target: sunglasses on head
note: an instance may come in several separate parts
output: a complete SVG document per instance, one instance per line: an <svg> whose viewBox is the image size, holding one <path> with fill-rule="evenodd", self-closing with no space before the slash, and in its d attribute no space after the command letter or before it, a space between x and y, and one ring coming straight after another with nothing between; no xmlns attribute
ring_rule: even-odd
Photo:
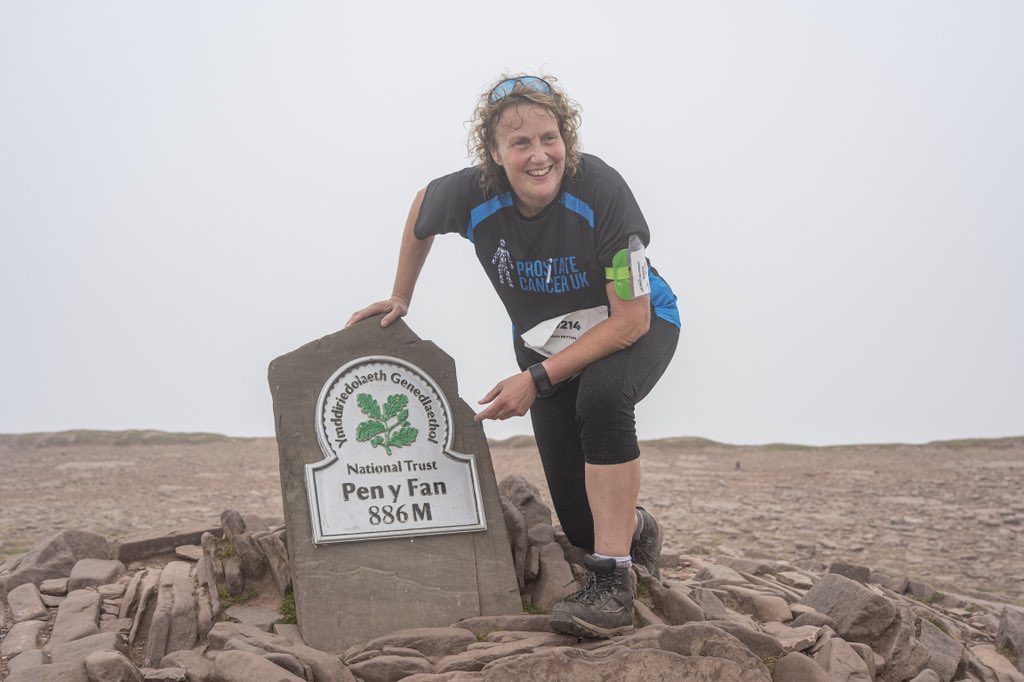
<svg viewBox="0 0 1024 682"><path fill-rule="evenodd" d="M553 94L553 90L550 84L538 77L530 76L525 76L507 79L497 84L491 92L488 99L490 104L494 104L513 92L517 84L543 94Z"/></svg>

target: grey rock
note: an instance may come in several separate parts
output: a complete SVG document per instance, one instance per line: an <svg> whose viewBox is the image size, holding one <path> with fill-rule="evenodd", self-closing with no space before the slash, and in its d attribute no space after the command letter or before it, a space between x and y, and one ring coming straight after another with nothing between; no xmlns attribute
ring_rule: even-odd
<svg viewBox="0 0 1024 682"><path fill-rule="evenodd" d="M236 555L225 558L223 562L224 576L224 583L230 596L240 596L244 591L244 580L241 565L241 559Z"/></svg>
<svg viewBox="0 0 1024 682"><path fill-rule="evenodd" d="M135 572L127 586L121 604L118 615L119 618L127 618L133 615L139 594L139 588L141 583L142 577L146 574L145 570Z"/></svg>
<svg viewBox="0 0 1024 682"><path fill-rule="evenodd" d="M509 539L518 585L521 593L526 591L525 573L528 531L524 518L518 508L505 497L501 495L500 500L504 520Z"/></svg>
<svg viewBox="0 0 1024 682"><path fill-rule="evenodd" d="M496 644L487 643L487 647L475 647L459 653L446 656L437 661L435 668L436 673L444 673L458 671L478 671L491 662L509 656L522 653L531 652L537 644L532 638Z"/></svg>
<svg viewBox="0 0 1024 682"><path fill-rule="evenodd" d="M997 646L1009 651L1018 660L1018 669L1024 672L1024 612L1008 608L1004 608L1001 614L995 642Z"/></svg>
<svg viewBox="0 0 1024 682"><path fill-rule="evenodd" d="M811 626L789 627L780 623L767 623L763 626L766 632L776 638L785 653L805 651L813 647L822 633L822 628L817 626Z"/></svg>
<svg viewBox="0 0 1024 682"><path fill-rule="evenodd" d="M158 591L161 572L154 569L144 571L138 589L138 604L129 637L129 646L134 645L135 640L140 634L144 637L149 633L158 598Z"/></svg>
<svg viewBox="0 0 1024 682"><path fill-rule="evenodd" d="M557 543L550 543L539 549L540 559L540 567L538 575L533 583L531 595L533 604L545 612L549 612L553 606L573 593L576 589L576 585L573 580L572 572L561 548Z"/></svg>
<svg viewBox="0 0 1024 682"><path fill-rule="evenodd" d="M954 676L964 653L964 644L949 636L944 631L928 620L922 619L918 623L919 632L918 638L921 643L929 652L927 667L936 673L941 682L950 682Z"/></svg>
<svg viewBox="0 0 1024 682"><path fill-rule="evenodd" d="M516 474L511 474L498 483L498 490L500 494L509 500L512 504L518 508L523 517L528 529L537 524L543 524L552 525L551 511L542 500L539 490L523 476Z"/></svg>
<svg viewBox="0 0 1024 682"><path fill-rule="evenodd" d="M255 581L263 577L268 569L266 558L254 539L251 532L244 532L233 537L232 542L238 557L243 578L247 581Z"/></svg>
<svg viewBox="0 0 1024 682"><path fill-rule="evenodd" d="M591 682L595 680L614 680L618 682L649 682L655 680L703 680L709 682L770 682L767 673L756 670L745 670L734 662L718 658L701 656L685 656L672 652L655 649L633 649L611 646L592 651L569 648L562 648L515 656L496 661L483 668L481 679L494 682L513 680L557 680L561 682ZM430 678L422 677L423 682Z"/></svg>
<svg viewBox="0 0 1024 682"><path fill-rule="evenodd" d="M190 671L183 668L167 668L156 670L148 668L143 669L145 682L205 682L202 678L192 676ZM212 661L211 663L211 680L212 678Z"/></svg>
<svg viewBox="0 0 1024 682"><path fill-rule="evenodd" d="M828 616L817 611L813 610L796 616L790 624L792 627L813 626L819 627L828 626L835 629L836 625L834 620Z"/></svg>
<svg viewBox="0 0 1024 682"><path fill-rule="evenodd" d="M223 649L228 640L235 640L255 647L265 652L291 654L311 668L314 674L314 682L354 682L354 678L337 657L287 638L267 633L255 627L232 623L221 622L214 625L208 636L209 646L214 649Z"/></svg>
<svg viewBox="0 0 1024 682"><path fill-rule="evenodd" d="M850 647L858 654L865 663L867 667L869 675L872 679L876 679L876 674L878 669L885 664L885 660L871 649L871 647L863 643L849 643Z"/></svg>
<svg viewBox="0 0 1024 682"><path fill-rule="evenodd" d="M650 609L646 604L637 599L634 603L634 622L637 628L641 628L650 625L665 625L665 622Z"/></svg>
<svg viewBox="0 0 1024 682"><path fill-rule="evenodd" d="M305 682L304 679L293 674L258 655L242 651L226 651L219 655L214 663L214 678L221 682L253 682L257 679L261 682Z"/></svg>
<svg viewBox="0 0 1024 682"><path fill-rule="evenodd" d="M756 655L762 659L781 656L786 652L781 642L774 634L758 632L731 621L707 621L707 624L718 628L737 638Z"/></svg>
<svg viewBox="0 0 1024 682"><path fill-rule="evenodd" d="M143 676L136 666L122 653L110 650L100 650L89 654L85 660L85 668L90 682L143 682Z"/></svg>
<svg viewBox="0 0 1024 682"><path fill-rule="evenodd" d="M62 602L67 598L63 596L40 595L40 599L44 605L49 608L55 608L59 607Z"/></svg>
<svg viewBox="0 0 1024 682"><path fill-rule="evenodd" d="M235 605L225 610L226 614L240 623L256 627L268 633L272 631L272 627L275 621L280 618L280 614L275 610L263 606Z"/></svg>
<svg viewBox="0 0 1024 682"><path fill-rule="evenodd" d="M843 562L833 562L828 569L828 573L840 575L860 583L865 584L869 582L871 577L871 571L870 567Z"/></svg>
<svg viewBox="0 0 1024 682"><path fill-rule="evenodd" d="M752 589L731 585L722 586L735 600L743 612L751 615L761 622L775 621L784 622L792 619L792 614L785 599L777 596L765 594Z"/></svg>
<svg viewBox="0 0 1024 682"><path fill-rule="evenodd" d="M927 666L930 656L928 649L923 646L916 637L917 619L908 607L900 606L895 620L877 641L871 644L873 650L885 660L885 664L880 667L876 678L882 682L902 682L915 676Z"/></svg>
<svg viewBox="0 0 1024 682"><path fill-rule="evenodd" d="M288 638L304 644L304 641L297 625L296 624L276 623L273 626L272 631L274 634Z"/></svg>
<svg viewBox="0 0 1024 682"><path fill-rule="evenodd" d="M371 640L364 645L357 646L346 652L346 661L358 654L375 649L380 650L390 647L398 647L412 649L429 658L439 658L463 652L469 645L477 642L477 636L471 631L457 626L447 628L418 628L399 631Z"/></svg>
<svg viewBox="0 0 1024 682"><path fill-rule="evenodd" d="M160 669L169 668L187 669L190 682L207 682L213 674L213 662L194 649L192 650L182 650L169 653L161 660L159 665Z"/></svg>
<svg viewBox="0 0 1024 682"><path fill-rule="evenodd" d="M67 594L68 590L68 578L56 578L42 581L39 585L39 592L44 595L57 596L63 596Z"/></svg>
<svg viewBox="0 0 1024 682"><path fill-rule="evenodd" d="M793 652L786 655L776 663L773 672L773 682L832 682L832 678L817 662L801 653Z"/></svg>
<svg viewBox="0 0 1024 682"><path fill-rule="evenodd" d="M423 658L389 655L382 655L350 666L350 671L358 678L366 682L396 682L413 674L432 673L434 669L432 664Z"/></svg>
<svg viewBox="0 0 1024 682"><path fill-rule="evenodd" d="M79 560L87 558L108 559L111 555L111 545L104 537L85 531L65 530L35 544L24 556L13 571L7 575L0 576L0 596L4 596L12 589L22 584L31 583L38 584L45 580L57 578L66 578Z"/></svg>
<svg viewBox="0 0 1024 682"><path fill-rule="evenodd" d="M263 653L262 657L298 677L305 680L308 676L312 677L312 671L307 669L299 660L290 654L278 653Z"/></svg>
<svg viewBox="0 0 1024 682"><path fill-rule="evenodd" d="M940 676L934 671L930 669L926 669L920 673L908 682L941 682Z"/></svg>
<svg viewBox="0 0 1024 682"><path fill-rule="evenodd" d="M931 585L921 581L909 580L907 584L906 592L918 600L930 603L936 599L937 590Z"/></svg>
<svg viewBox="0 0 1024 682"><path fill-rule="evenodd" d="M241 514L237 510L227 509L222 512L220 518L225 540L232 541L236 536L245 532L247 528L244 520Z"/></svg>
<svg viewBox="0 0 1024 682"><path fill-rule="evenodd" d="M656 608L670 625L681 625L691 622L699 622L705 620L704 610L679 589L671 588L665 588L653 580L648 590Z"/></svg>
<svg viewBox="0 0 1024 682"><path fill-rule="evenodd" d="M655 648L673 652L685 656L706 656L729 660L739 665L744 669L758 672L767 678L769 674L761 659L737 638L721 629L706 623L690 623L679 626L649 626L616 640L618 645L636 649Z"/></svg>
<svg viewBox="0 0 1024 682"><path fill-rule="evenodd" d="M44 658L42 650L33 648L19 654L7 661L8 672L13 673L27 668L44 664Z"/></svg>
<svg viewBox="0 0 1024 682"><path fill-rule="evenodd" d="M206 532L201 537L200 543L204 553L204 556L210 560L210 566L213 571L213 577L217 583L224 584L224 571L222 559L218 555L218 539L213 534ZM200 578L201 582L205 582L204 578Z"/></svg>
<svg viewBox="0 0 1024 682"><path fill-rule="evenodd" d="M116 618L111 620L103 621L100 624L100 632L115 632L123 634L126 638L130 633L132 622L130 618L118 619Z"/></svg>
<svg viewBox="0 0 1024 682"><path fill-rule="evenodd" d="M521 613L512 615L498 616L483 616L467 618L454 623L452 627L469 630L476 636L483 636L490 632L501 630L551 632L549 615L530 615Z"/></svg>
<svg viewBox="0 0 1024 682"><path fill-rule="evenodd" d="M826 574L805 594L801 602L832 618L836 624L835 629L840 637L853 641L869 643L875 641L893 623L897 615L896 607L885 597L874 592L866 586L837 574Z"/></svg>
<svg viewBox="0 0 1024 682"><path fill-rule="evenodd" d="M124 564L115 559L97 559L87 558L77 562L72 569L69 577L68 590L73 591L88 587L97 586L113 582L118 576L126 570Z"/></svg>
<svg viewBox="0 0 1024 682"><path fill-rule="evenodd" d="M82 663L87 656L96 651L103 650L109 650L127 654L127 649L123 637L115 633L100 633L55 646L51 640L43 649L44 655L48 655L52 663Z"/></svg>
<svg viewBox="0 0 1024 682"><path fill-rule="evenodd" d="M26 583L11 590L7 595L7 601L12 613L13 618L16 623L31 620L38 620L47 618L47 609L41 600L39 591L33 583Z"/></svg>
<svg viewBox="0 0 1024 682"><path fill-rule="evenodd" d="M13 657L28 651L38 649L38 640L41 633L45 630L47 622L32 620L15 624L0 641L0 657Z"/></svg>
<svg viewBox="0 0 1024 682"><path fill-rule="evenodd" d="M829 675L830 680L834 682L873 682L867 665L858 653L844 640L836 636L827 641L817 653L814 658Z"/></svg>
<svg viewBox="0 0 1024 682"><path fill-rule="evenodd" d="M1024 682L1024 674L1014 668L1010 661L1000 654L992 644L981 644L968 647L966 672L975 676L984 682Z"/></svg>
<svg viewBox="0 0 1024 682"><path fill-rule="evenodd" d="M262 535L257 538L257 543L265 559L278 591L283 595L290 589L292 584L290 564L288 557L284 529Z"/></svg>
<svg viewBox="0 0 1024 682"><path fill-rule="evenodd" d="M727 585L749 585L748 581L744 578L735 570L727 566L712 564L700 570L694 577L694 581L699 582L703 587L710 588L715 588Z"/></svg>
<svg viewBox="0 0 1024 682"><path fill-rule="evenodd" d="M544 523L537 523L528 529L527 539L528 545L542 546L556 541L554 528L550 524Z"/></svg>
<svg viewBox="0 0 1024 682"><path fill-rule="evenodd" d="M904 594L907 590L909 579L905 576L896 578L876 571L871 572L870 582L877 584L898 594Z"/></svg>
<svg viewBox="0 0 1024 682"><path fill-rule="evenodd" d="M63 603L58 607L57 614L49 642L51 647L99 633L99 617L101 600L97 593L89 590L77 590L70 593Z"/></svg>
<svg viewBox="0 0 1024 682"><path fill-rule="evenodd" d="M146 645L145 664L154 668L168 652L192 648L198 639L197 605L194 596L194 585L189 564L181 561L171 561L164 568L160 576L155 609L153 613Z"/></svg>
<svg viewBox="0 0 1024 682"><path fill-rule="evenodd" d="M98 586L96 590L103 599L115 603L120 607L120 599L125 595L127 585L124 583L111 583Z"/></svg>
<svg viewBox="0 0 1024 682"><path fill-rule="evenodd" d="M9 675L6 682L90 682L84 666L84 661L77 661L72 663L62 663L33 666L20 670Z"/></svg>
<svg viewBox="0 0 1024 682"><path fill-rule="evenodd" d="M696 587L691 589L690 596L694 603L701 608L707 620L725 620L730 616L727 608L711 589Z"/></svg>
<svg viewBox="0 0 1024 682"><path fill-rule="evenodd" d="M178 559L195 562L198 562L204 555L202 547L198 545L180 545L175 548L175 555Z"/></svg>
<svg viewBox="0 0 1024 682"><path fill-rule="evenodd" d="M780 582L789 586L804 590L809 589L813 586L813 580L802 573L794 571L781 571L775 575Z"/></svg>
<svg viewBox="0 0 1024 682"><path fill-rule="evenodd" d="M773 571L774 567L771 563L764 561L737 557L733 557L726 555L719 555L715 557L715 564L729 567L741 573L746 573L754 575L763 575Z"/></svg>

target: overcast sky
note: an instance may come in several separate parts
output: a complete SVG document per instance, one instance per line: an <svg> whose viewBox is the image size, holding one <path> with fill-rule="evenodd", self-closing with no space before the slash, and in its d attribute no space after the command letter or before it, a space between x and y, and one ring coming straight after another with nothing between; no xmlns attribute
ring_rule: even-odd
<svg viewBox="0 0 1024 682"><path fill-rule="evenodd" d="M390 293L401 230L412 196L431 179L467 165L465 125L479 92L505 70L552 73L583 108L582 144L626 177L652 229L649 257L679 297L684 330L674 364L637 412L640 438L693 435L737 443L788 442L823 444L1016 435L1024 433L1024 9L1020 2L447 2L443 3L0 1L0 432L140 428L266 436L274 429L266 369L271 359L340 328L353 310ZM455 357L464 398L472 402L514 370L509 322L467 242L451 235L436 241L406 322ZM492 439L531 432L528 417L485 426Z"/></svg>

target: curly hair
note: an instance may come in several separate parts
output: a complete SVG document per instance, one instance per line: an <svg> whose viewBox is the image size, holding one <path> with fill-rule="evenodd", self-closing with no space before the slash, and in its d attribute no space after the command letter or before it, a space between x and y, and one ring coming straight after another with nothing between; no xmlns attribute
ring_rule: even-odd
<svg viewBox="0 0 1024 682"><path fill-rule="evenodd" d="M541 92L517 82L511 92L494 103L490 102L490 96L496 86L506 80L526 77L526 74L508 75L503 73L480 97L469 123L468 150L481 174L480 184L485 196L495 196L509 187L505 170L494 161L490 151L496 146L496 131L504 111L522 104L541 106L558 120L560 134L566 149L565 177L572 177L578 169L581 161L581 155L578 131L581 124L579 105L553 84L558 80L552 76L543 76L543 80L551 86L552 93Z"/></svg>

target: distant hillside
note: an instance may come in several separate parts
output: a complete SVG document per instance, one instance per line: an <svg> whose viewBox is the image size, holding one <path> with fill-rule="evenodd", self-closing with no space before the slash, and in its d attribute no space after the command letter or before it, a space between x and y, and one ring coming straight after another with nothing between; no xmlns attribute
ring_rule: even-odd
<svg viewBox="0 0 1024 682"><path fill-rule="evenodd" d="M22 448L64 447L78 445L141 446L149 445L199 445L239 440L263 440L259 438L237 438L215 433L183 433L152 430L67 430L69 431L17 434L0 434L0 445ZM1001 450L1024 449L1024 436L996 438L976 438L933 441L923 444L888 443L818 446L784 443L774 443L754 445L734 445L699 437L687 436L640 441L644 447L686 450L712 448L760 448L769 450L786 451L814 449L851 448L891 449L913 447L959 450L981 448ZM504 439L488 439L489 447L522 448L536 448L533 435L519 435Z"/></svg>

